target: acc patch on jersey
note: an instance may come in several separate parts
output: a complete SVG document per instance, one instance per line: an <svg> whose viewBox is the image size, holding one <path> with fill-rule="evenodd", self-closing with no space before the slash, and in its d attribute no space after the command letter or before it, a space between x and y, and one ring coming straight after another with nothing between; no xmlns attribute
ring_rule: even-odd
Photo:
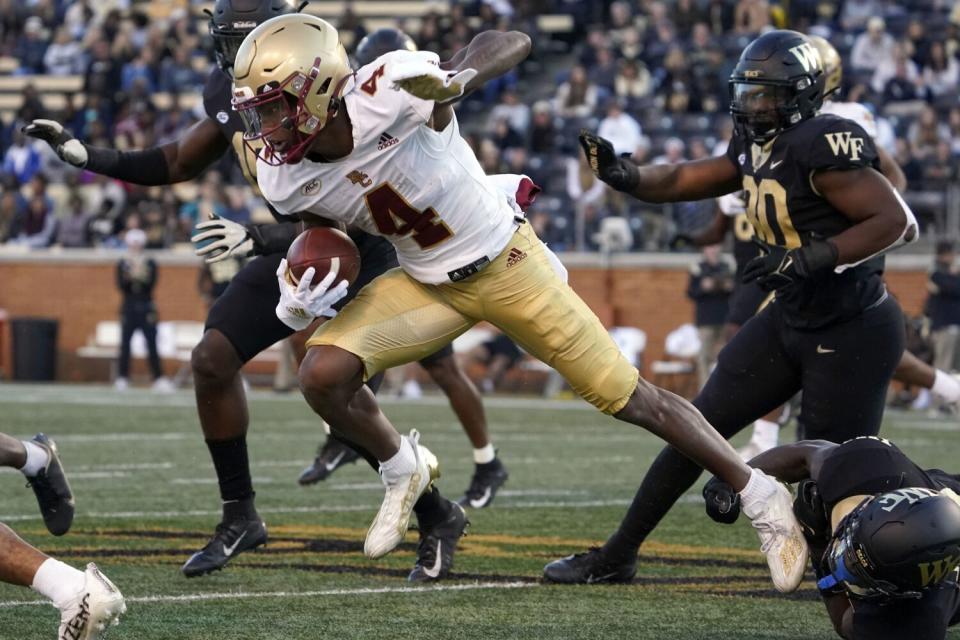
<svg viewBox="0 0 960 640"><path fill-rule="evenodd" d="M315 193L320 190L321 185L321 181L318 179L313 179L306 184L300 189L303 195L307 196L311 195Z"/></svg>
<svg viewBox="0 0 960 640"><path fill-rule="evenodd" d="M229 114L225 111L221 110L216 114L216 118L220 123L225 124L229 121Z"/></svg>

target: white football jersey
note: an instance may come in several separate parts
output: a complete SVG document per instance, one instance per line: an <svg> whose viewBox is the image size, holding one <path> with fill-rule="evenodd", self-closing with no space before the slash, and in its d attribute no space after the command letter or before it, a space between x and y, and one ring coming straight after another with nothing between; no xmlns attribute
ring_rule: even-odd
<svg viewBox="0 0 960 640"><path fill-rule="evenodd" d="M421 100L390 85L390 65L409 60L412 55L438 64L439 58L432 52L393 51L360 69L345 89L344 104L352 126L354 149L346 158L331 162L314 162L306 158L296 164L273 167L258 159L257 180L265 198L283 214L307 212L385 237L395 246L401 267L416 280L432 285L449 281L448 273L485 257L492 260L505 248L517 227L515 216L521 214L505 193L488 179L467 142L460 135L456 116L441 133L427 125L435 103Z"/></svg>
<svg viewBox="0 0 960 640"><path fill-rule="evenodd" d="M876 138L878 134L877 123L872 113L862 104L855 102L842 102L834 100L826 100L821 107L820 113L832 114L853 121L866 131L871 138Z"/></svg>

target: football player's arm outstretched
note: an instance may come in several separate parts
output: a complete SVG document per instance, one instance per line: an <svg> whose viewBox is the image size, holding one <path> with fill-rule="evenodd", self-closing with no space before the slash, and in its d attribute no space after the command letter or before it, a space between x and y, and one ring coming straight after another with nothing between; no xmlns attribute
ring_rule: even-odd
<svg viewBox="0 0 960 640"><path fill-rule="evenodd" d="M525 59L531 51L531 40L527 34L516 31L504 32L486 31L475 36L467 46L456 53L451 59L436 66L426 60L396 65L395 69L391 70L391 79L395 85L418 98L435 102L431 122L432 128L438 131L444 130L453 117L452 105L456 100L478 88L488 81L506 73Z"/></svg>
<svg viewBox="0 0 960 640"><path fill-rule="evenodd" d="M215 162L230 148L230 143L212 118L206 117L191 127L178 139L159 146L124 152L113 149L92 146L77 139L59 122L44 119L34 120L23 128L24 134L46 141L62 160L75 167L135 184L154 186L173 184L194 179ZM241 257L253 254L259 255L284 251L298 232L293 223L241 225L219 217L199 223L193 242L207 242L196 251L209 262L215 262L231 256Z"/></svg>
<svg viewBox="0 0 960 640"><path fill-rule="evenodd" d="M643 201L656 203L699 200L723 195L742 189L741 178L737 169L728 157L721 156L675 164L651 165L638 166L629 159L616 154L610 141L583 130L578 138L591 167L597 177L615 189L629 194Z"/></svg>

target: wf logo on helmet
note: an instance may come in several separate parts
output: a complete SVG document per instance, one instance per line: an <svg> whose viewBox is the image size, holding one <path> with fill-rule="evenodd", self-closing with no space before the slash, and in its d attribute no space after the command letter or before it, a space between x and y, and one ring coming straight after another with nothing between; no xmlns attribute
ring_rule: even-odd
<svg viewBox="0 0 960 640"><path fill-rule="evenodd" d="M806 72L813 70L823 70L823 65L818 50L811 44L806 42L795 47L790 48L789 50L801 64Z"/></svg>

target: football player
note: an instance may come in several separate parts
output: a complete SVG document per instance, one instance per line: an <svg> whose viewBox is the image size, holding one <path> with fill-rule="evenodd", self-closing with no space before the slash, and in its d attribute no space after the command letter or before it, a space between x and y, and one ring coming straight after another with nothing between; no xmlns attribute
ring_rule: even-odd
<svg viewBox="0 0 960 640"><path fill-rule="evenodd" d="M419 362L448 397L451 405L472 444L475 470L468 488L458 502L463 506L482 508L491 504L498 490L508 479L507 469L498 457L489 437L483 404L479 393L474 384L464 373L453 356L452 344L448 344ZM362 67L384 54L396 50L416 51L417 47L411 37L399 29L383 28L366 35L359 43L354 53L355 68ZM357 457L356 453L335 439L329 438L321 447L313 463L300 475L300 484L310 484L324 479L341 464ZM510 186L508 192L517 193L517 187ZM527 202L521 202L522 208L526 208Z"/></svg>
<svg viewBox="0 0 960 640"><path fill-rule="evenodd" d="M817 115L822 99L825 76L818 52L804 34L777 29L760 36L745 48L730 78L731 111L735 125L734 135L725 156L672 165L638 166L613 154L611 143L585 132L580 137L595 172L612 187L650 202L694 200L745 190L748 221L754 227L762 252L745 266L742 278L776 294L773 301L746 322L721 352L715 370L693 403L722 436L728 438L802 391L801 415L807 437L836 441L879 432L889 381L904 349L904 321L896 301L886 293L879 263L883 253L917 237L917 225L911 211L879 170L872 139L856 123L831 115ZM655 459L620 526L602 547L552 562L544 568L547 579L567 583L628 581L635 575L638 548L672 506L701 474L700 464L670 446Z"/></svg>
<svg viewBox="0 0 960 640"><path fill-rule="evenodd" d="M957 565L960 560L960 477L937 469L922 470L892 443L878 437L861 437L839 444L822 441L804 441L772 449L751 460L750 464L786 482L799 483L794 508L809 543L818 588L837 634L849 640L900 640L904 638L945 639L947 628L960 622L960 593ZM703 489L708 515L719 522L730 523L737 519L739 509L734 491L726 484L713 478Z"/></svg>
<svg viewBox="0 0 960 640"><path fill-rule="evenodd" d="M520 63L530 52L530 37L518 32L483 32L442 65L434 52L393 51L353 73L334 26L305 14L277 17L257 27L244 41L236 57L233 104L247 124L246 140L265 144L257 159L257 181L265 197L281 212L299 211L310 224L347 223L391 240L401 266L375 279L306 342L309 348L300 370L301 388L311 407L331 424L351 425L349 433L379 457L387 490L383 506L366 537L365 552L374 557L387 552L402 540L403 532L382 525L385 515L399 521L409 509L411 487L418 472L415 451L396 437L391 448L369 440L365 433L394 431L363 382L383 370L422 357L484 320L495 325L527 351L555 367L581 396L605 412L648 429L737 486L761 539L777 588L788 592L799 585L807 552L784 487L747 468L729 445L689 403L642 380L583 301L566 285L563 267L535 235L519 210L485 174L460 132L451 103ZM281 262L279 316L323 313L290 284ZM328 276L308 296L324 298L335 281Z"/></svg>
<svg viewBox="0 0 960 640"><path fill-rule="evenodd" d="M118 622L126 607L121 592L91 563L82 571L48 556L27 543L5 524L0 523L0 581L10 584L29 587L51 600L61 613L58 639L97 640L107 628ZM0 467L8 467L20 470L35 493L45 525L52 535L62 536L70 529L74 514L74 499L54 442L42 433L25 442L0 433Z"/></svg>
<svg viewBox="0 0 960 640"><path fill-rule="evenodd" d="M237 274L209 312L203 337L193 351L192 364L199 420L216 470L223 507L222 518L209 542L186 561L181 570L189 578L221 569L238 554L267 543L266 525L256 510L246 440L249 418L240 369L248 361L274 343L296 333L274 315L278 294L275 273L291 242L301 229L295 211L286 216L273 211L277 224L240 225L218 218L203 224L199 253L212 260L256 254ZM87 170L138 184L163 185L194 179L232 147L245 173L255 183L255 156L242 142L243 125L230 104L231 73L236 52L245 35L266 19L299 11L294 1L218 0L214 5L209 28L216 47L217 67L211 72L204 89L204 106L207 116L187 131L180 139L156 148L125 152L93 147L77 140L57 122L37 119L24 132L49 142L64 161ZM455 547L468 522L462 509L443 497L432 484L414 506L420 526L421 543L411 580L434 580L448 575ZM369 280L396 265L395 251L387 241L364 233L351 232L361 254L361 274L344 298L349 299ZM356 448L377 471L378 460L358 444ZM440 365L450 372L455 365ZM369 381L375 390L380 380Z"/></svg>
<svg viewBox="0 0 960 640"><path fill-rule="evenodd" d="M819 113L831 114L854 121L875 141L877 134L876 122L869 110L860 103L839 100L839 94L842 82L842 63L839 52L822 36L808 36L820 54L825 73L824 102ZM960 382L947 372L938 370L919 359L905 349L892 378L909 385L928 389L948 403L955 405L960 401ZM750 441L740 452L745 459L749 459L777 444L779 424L762 420L755 423ZM879 170L899 192L903 193L907 187L904 173L890 154L881 147L877 146ZM735 245L735 252L741 244L741 215L745 220L745 210L733 222L738 241ZM695 239L694 243L713 240L712 233ZM752 311L736 324L741 325L757 308ZM748 241L755 255L757 247ZM743 285L744 290L757 285ZM752 237L752 228L746 223ZM720 224L715 219L714 228Z"/></svg>

